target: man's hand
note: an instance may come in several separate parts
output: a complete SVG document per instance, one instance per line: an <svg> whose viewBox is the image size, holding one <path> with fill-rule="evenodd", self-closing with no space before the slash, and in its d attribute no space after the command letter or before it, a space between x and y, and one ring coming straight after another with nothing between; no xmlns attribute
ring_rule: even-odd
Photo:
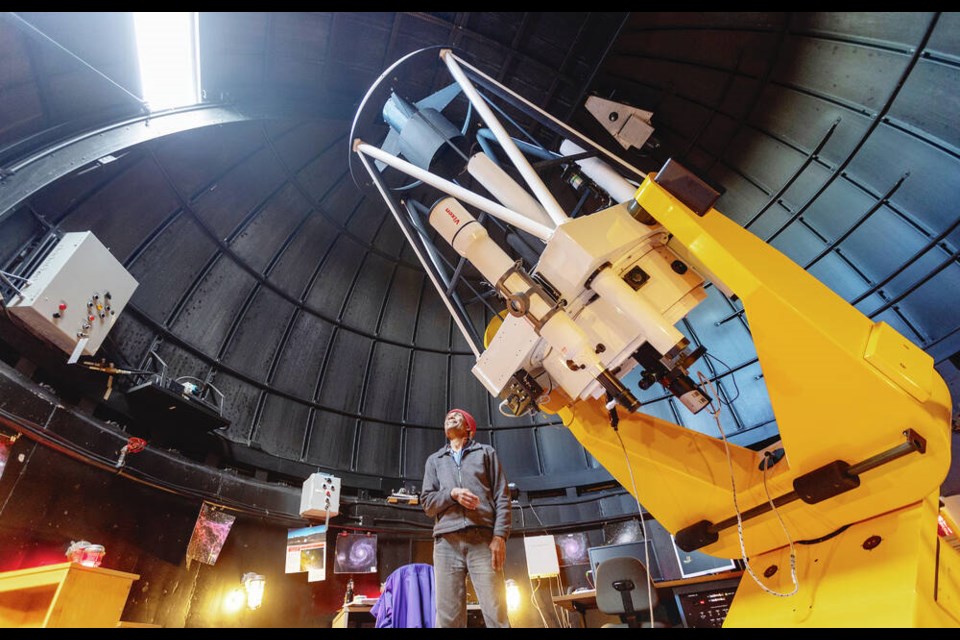
<svg viewBox="0 0 960 640"><path fill-rule="evenodd" d="M505 560L505 539L500 536L494 536L489 545L492 555L491 563L494 571L498 571L503 568Z"/></svg>
<svg viewBox="0 0 960 640"><path fill-rule="evenodd" d="M469 490L465 488L455 488L451 490L451 497L468 510L474 510L479 506L480 502L479 497Z"/></svg>

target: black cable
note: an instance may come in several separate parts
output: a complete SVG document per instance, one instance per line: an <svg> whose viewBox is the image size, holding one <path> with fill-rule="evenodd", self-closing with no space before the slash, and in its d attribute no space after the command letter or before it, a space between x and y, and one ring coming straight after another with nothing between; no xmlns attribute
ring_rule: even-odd
<svg viewBox="0 0 960 640"><path fill-rule="evenodd" d="M619 419L615 401L611 393L607 392L606 396L608 401L606 406L609 414L611 426L615 432L618 431Z"/></svg>
<svg viewBox="0 0 960 640"><path fill-rule="evenodd" d="M722 365L728 372L732 381L736 392L734 396L727 400L717 399L728 406L732 406L732 403L738 399L740 394L740 391L734 375L733 369L722 360L709 352L703 352L706 356ZM715 379L720 377L716 376Z"/></svg>
<svg viewBox="0 0 960 640"><path fill-rule="evenodd" d="M830 539L842 533L853 524L851 522L840 527L834 531L818 538L814 539L796 541L797 544L812 545L820 543Z"/></svg>
<svg viewBox="0 0 960 640"><path fill-rule="evenodd" d="M139 469L125 466L118 468L115 460L77 446L72 442L48 431L38 424L0 408L0 417L4 417L18 427L21 432L32 440L92 466L150 487L185 497L212 502L235 511L249 515L287 524L294 523L302 523L303 519L258 508L218 495L210 495L156 477Z"/></svg>

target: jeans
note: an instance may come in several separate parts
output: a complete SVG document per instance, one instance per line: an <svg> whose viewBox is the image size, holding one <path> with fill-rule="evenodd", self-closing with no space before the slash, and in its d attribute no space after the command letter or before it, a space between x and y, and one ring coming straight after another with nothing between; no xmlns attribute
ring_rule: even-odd
<svg viewBox="0 0 960 640"><path fill-rule="evenodd" d="M466 577L468 573L475 590L487 628L509 628L503 570L494 571L491 564L492 553L488 546L494 534L490 528L474 527L435 537L433 555L435 575L436 611L436 628L466 627L467 618L466 599Z"/></svg>

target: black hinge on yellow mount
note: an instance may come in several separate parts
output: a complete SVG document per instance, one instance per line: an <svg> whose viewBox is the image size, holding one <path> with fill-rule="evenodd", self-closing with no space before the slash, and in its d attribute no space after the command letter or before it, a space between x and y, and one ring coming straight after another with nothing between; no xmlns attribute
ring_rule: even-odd
<svg viewBox="0 0 960 640"><path fill-rule="evenodd" d="M814 504L856 488L860 485L860 474L913 452L926 453L926 440L911 428L903 432L905 442L854 465L838 460L834 461L794 479L793 484L794 490L773 499L773 504L778 507L799 499L808 504ZM719 532L738 523L735 515L715 524L705 519L678 531L675 536L677 546L688 553L713 543L719 539ZM742 522L772 510L769 502L765 502L740 514Z"/></svg>
<svg viewBox="0 0 960 640"><path fill-rule="evenodd" d="M700 217L704 216L713 206L721 195L716 190L681 164L670 158L655 176L654 181L689 208Z"/></svg>

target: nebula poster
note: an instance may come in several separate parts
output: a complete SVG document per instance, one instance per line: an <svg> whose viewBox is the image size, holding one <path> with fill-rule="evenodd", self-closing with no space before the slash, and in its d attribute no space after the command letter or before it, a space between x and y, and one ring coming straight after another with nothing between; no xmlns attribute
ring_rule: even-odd
<svg viewBox="0 0 960 640"><path fill-rule="evenodd" d="M205 564L214 565L231 529L236 517L227 513L223 509L204 501L189 541L186 554L188 563L193 559Z"/></svg>

